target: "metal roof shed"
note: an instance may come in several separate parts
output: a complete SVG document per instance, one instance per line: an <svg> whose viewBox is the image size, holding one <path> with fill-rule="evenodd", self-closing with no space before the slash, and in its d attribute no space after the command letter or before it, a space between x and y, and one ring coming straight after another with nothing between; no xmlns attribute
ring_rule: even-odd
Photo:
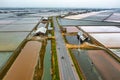
<svg viewBox="0 0 120 80"><path fill-rule="evenodd" d="M47 30L45 27L41 27L37 29L36 32L37 33L41 33L45 34Z"/></svg>

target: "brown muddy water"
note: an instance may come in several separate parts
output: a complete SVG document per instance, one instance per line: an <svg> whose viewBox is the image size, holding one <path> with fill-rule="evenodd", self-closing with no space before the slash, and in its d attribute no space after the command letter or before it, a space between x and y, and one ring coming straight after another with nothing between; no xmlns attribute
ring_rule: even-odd
<svg viewBox="0 0 120 80"><path fill-rule="evenodd" d="M35 67L37 63L38 58L40 49L41 47L41 43L37 41L29 41L22 50L17 58L7 73L4 78L4 80L33 80L33 76L35 68Z"/></svg>
<svg viewBox="0 0 120 80"><path fill-rule="evenodd" d="M87 51L90 58L93 62L96 67L102 76L104 80L119 80L120 78L120 64L109 55L104 51L100 50L90 50L88 51Z"/></svg>
<svg viewBox="0 0 120 80"><path fill-rule="evenodd" d="M119 80L120 78L120 67L119 69L120 65L120 64L104 51L102 50L84 50L80 49L76 50L78 49L73 49L72 51L74 55L77 60L79 65L82 70L83 74L85 75L87 80L99 80L97 79L104 80Z"/></svg>

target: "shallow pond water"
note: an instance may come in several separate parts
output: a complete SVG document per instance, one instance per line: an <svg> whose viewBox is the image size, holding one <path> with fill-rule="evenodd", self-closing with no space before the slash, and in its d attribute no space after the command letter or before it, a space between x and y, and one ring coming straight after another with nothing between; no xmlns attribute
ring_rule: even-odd
<svg viewBox="0 0 120 80"><path fill-rule="evenodd" d="M49 40L48 39L47 43L45 55L44 60L44 69L43 76L43 80L51 80L52 79L51 74L51 52L50 54L51 50L51 41Z"/></svg>
<svg viewBox="0 0 120 80"><path fill-rule="evenodd" d="M80 26L78 27L82 29L86 32L91 33L107 33L110 32L108 33L113 32L120 32L120 28L115 26Z"/></svg>
<svg viewBox="0 0 120 80"><path fill-rule="evenodd" d="M27 36L29 33L30 32L7 32L3 33L5 32L0 32L0 51L12 51L16 49L20 44Z"/></svg>
<svg viewBox="0 0 120 80"><path fill-rule="evenodd" d="M10 24L12 25L7 25L3 27L0 28L0 31L30 31L37 25L35 24L22 24L16 25Z"/></svg>
<svg viewBox="0 0 120 80"><path fill-rule="evenodd" d="M120 57L120 49L110 49L113 53Z"/></svg>
<svg viewBox="0 0 120 80"><path fill-rule="evenodd" d="M104 46L112 48L120 48L120 33L103 33L99 34L90 34L91 36L104 45Z"/></svg>
<svg viewBox="0 0 120 80"><path fill-rule="evenodd" d="M77 40L77 36L65 36L66 39L69 44L74 44L78 45L79 43L78 38Z"/></svg>
<svg viewBox="0 0 120 80"><path fill-rule="evenodd" d="M0 69L4 66L10 57L13 53L14 52L0 52Z"/></svg>
<svg viewBox="0 0 120 80"><path fill-rule="evenodd" d="M39 56L39 54L41 47L41 43L37 41L31 41L27 42L23 49L21 51L16 59L10 68L6 75L5 74L4 80L32 80L33 78L34 73L35 69L35 67L37 64Z"/></svg>

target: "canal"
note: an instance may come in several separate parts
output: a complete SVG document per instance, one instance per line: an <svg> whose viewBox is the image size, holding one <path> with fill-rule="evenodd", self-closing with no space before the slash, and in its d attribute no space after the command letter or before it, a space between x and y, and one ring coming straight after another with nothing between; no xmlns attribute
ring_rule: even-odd
<svg viewBox="0 0 120 80"><path fill-rule="evenodd" d="M51 40L48 40L47 43L46 50L44 58L44 70L42 80L51 80L52 79L51 74Z"/></svg>

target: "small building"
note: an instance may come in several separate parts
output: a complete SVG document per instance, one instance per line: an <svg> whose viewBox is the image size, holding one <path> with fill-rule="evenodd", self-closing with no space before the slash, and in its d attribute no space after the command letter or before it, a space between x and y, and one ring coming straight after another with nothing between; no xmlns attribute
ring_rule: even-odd
<svg viewBox="0 0 120 80"><path fill-rule="evenodd" d="M45 35L47 30L45 27L42 27L38 28L35 32L35 36L41 35Z"/></svg>
<svg viewBox="0 0 120 80"><path fill-rule="evenodd" d="M65 16L65 14L60 15L61 18L64 18Z"/></svg>
<svg viewBox="0 0 120 80"><path fill-rule="evenodd" d="M48 19L48 17L42 17L44 18L42 19L47 21Z"/></svg>
<svg viewBox="0 0 120 80"><path fill-rule="evenodd" d="M89 36L85 37L83 32L81 31L80 30L77 34L77 38L80 42L81 44L85 42L90 42L90 38L88 37Z"/></svg>
<svg viewBox="0 0 120 80"><path fill-rule="evenodd" d="M47 23L48 21L48 17L44 17L42 20L42 23Z"/></svg>

